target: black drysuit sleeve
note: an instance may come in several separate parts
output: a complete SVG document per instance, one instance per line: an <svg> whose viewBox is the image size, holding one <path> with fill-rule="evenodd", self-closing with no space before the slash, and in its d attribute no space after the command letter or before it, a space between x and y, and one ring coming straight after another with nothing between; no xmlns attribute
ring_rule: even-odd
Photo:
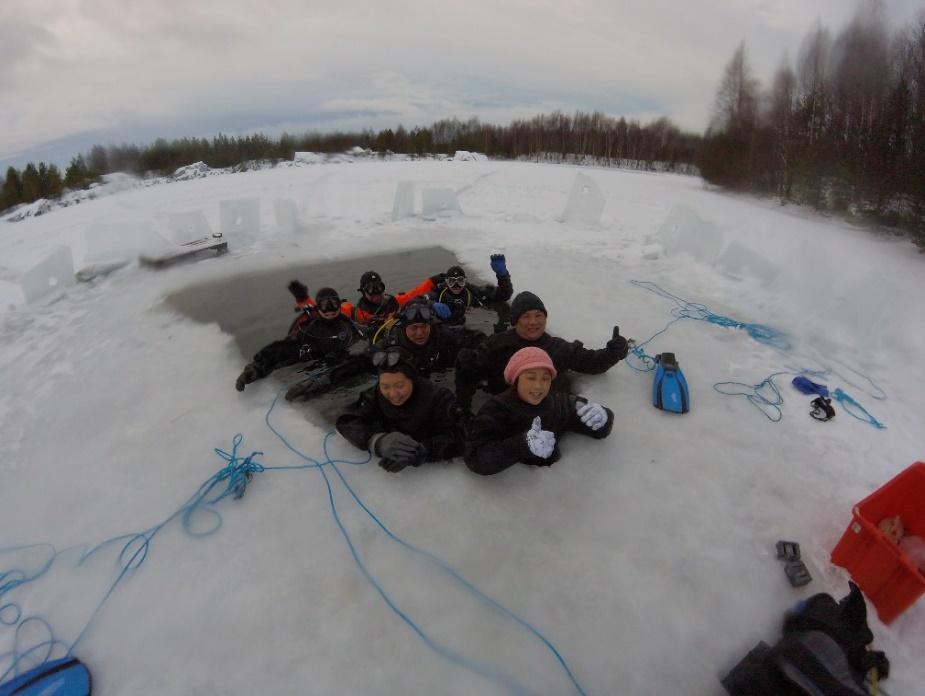
<svg viewBox="0 0 925 696"><path fill-rule="evenodd" d="M619 351L609 347L598 349L586 349L581 341L567 342L563 339L556 339L553 348L555 354L553 358L556 365L584 374L602 374L612 367L624 357Z"/></svg>
<svg viewBox="0 0 925 696"><path fill-rule="evenodd" d="M374 400L369 398L368 394L364 391L350 410L337 418L335 425L336 430L347 440L356 447L364 450L368 448L370 439L374 434L386 431L384 420Z"/></svg>
<svg viewBox="0 0 925 696"><path fill-rule="evenodd" d="M474 291L480 303L486 305L497 302L504 302L509 300L513 293L513 287L510 273L506 275L497 277L498 282L497 286L492 285L478 286Z"/></svg>
<svg viewBox="0 0 925 696"><path fill-rule="evenodd" d="M461 416L461 410L453 393L448 388L438 388L428 408L432 415L428 429L429 433L418 440L426 449L425 461L430 462L453 458L462 454L464 445L464 434Z"/></svg>
<svg viewBox="0 0 925 696"><path fill-rule="evenodd" d="M263 378L278 368L304 361L310 360L314 357L311 353L309 342L303 334L299 333L273 342L262 348L254 357L252 361Z"/></svg>

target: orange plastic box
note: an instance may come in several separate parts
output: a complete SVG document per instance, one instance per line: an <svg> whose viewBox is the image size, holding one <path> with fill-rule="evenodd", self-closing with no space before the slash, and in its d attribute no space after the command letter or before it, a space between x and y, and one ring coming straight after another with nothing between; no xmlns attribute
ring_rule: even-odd
<svg viewBox="0 0 925 696"><path fill-rule="evenodd" d="M919 461L907 468L859 503L853 509L853 520L832 552L832 562L847 569L854 580L875 606L882 622L888 624L918 599L925 591L925 575L916 568L907 557L877 526L882 519L900 515L906 535L925 537L925 463Z"/></svg>

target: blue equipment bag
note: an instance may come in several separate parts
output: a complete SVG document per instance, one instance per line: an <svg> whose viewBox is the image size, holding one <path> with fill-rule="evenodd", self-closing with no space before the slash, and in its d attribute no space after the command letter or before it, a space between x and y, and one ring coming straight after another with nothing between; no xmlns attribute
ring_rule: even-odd
<svg viewBox="0 0 925 696"><path fill-rule="evenodd" d="M0 685L0 696L89 696L91 692L91 676L88 669L75 657L66 657L61 659L44 662L36 667L10 681Z"/></svg>
<svg viewBox="0 0 925 696"><path fill-rule="evenodd" d="M803 393L806 394L815 394L822 397L829 397L829 391L827 386L815 383L803 376L797 376L792 381L793 386Z"/></svg>

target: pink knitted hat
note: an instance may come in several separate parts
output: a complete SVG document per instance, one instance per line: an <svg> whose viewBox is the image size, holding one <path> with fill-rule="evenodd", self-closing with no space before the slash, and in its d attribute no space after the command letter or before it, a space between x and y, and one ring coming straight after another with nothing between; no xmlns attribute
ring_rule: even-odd
<svg viewBox="0 0 925 696"><path fill-rule="evenodd" d="M536 347L526 347L515 352L510 359L504 371L503 375L506 382L511 385L515 384L520 374L526 370L536 368L544 368L550 371L552 378L555 379L557 375L556 369L550 357L546 351Z"/></svg>

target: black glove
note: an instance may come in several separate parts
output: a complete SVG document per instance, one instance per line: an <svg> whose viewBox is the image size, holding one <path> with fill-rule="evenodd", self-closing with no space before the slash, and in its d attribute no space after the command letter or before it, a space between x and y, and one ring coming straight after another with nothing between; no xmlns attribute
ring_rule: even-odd
<svg viewBox="0 0 925 696"><path fill-rule="evenodd" d="M610 350L617 352L619 355L619 359L623 359L628 355L629 345L627 339L620 335L618 326L614 326L612 338L607 342L606 347Z"/></svg>
<svg viewBox="0 0 925 696"><path fill-rule="evenodd" d="M384 459L399 463L405 466L409 465L416 466L422 462L426 452L424 446L412 437L399 432L390 432L377 438L374 445L374 453Z"/></svg>
<svg viewBox="0 0 925 696"><path fill-rule="evenodd" d="M890 671L890 663L884 652L880 651L869 651L865 653L863 660L864 666L868 672L872 667L877 669L879 679L884 679L888 678Z"/></svg>
<svg viewBox="0 0 925 696"><path fill-rule="evenodd" d="M287 285L288 289L297 301L302 302L308 298L308 287L299 281L297 280L293 280Z"/></svg>
<svg viewBox="0 0 925 696"><path fill-rule="evenodd" d="M346 352L352 357L356 357L366 354L370 347L370 342L365 339L358 339L347 347Z"/></svg>
<svg viewBox="0 0 925 696"><path fill-rule="evenodd" d="M242 392L245 388L246 385L255 381L261 377L259 370L254 363L249 363L244 369L237 379L235 385L237 391Z"/></svg>
<svg viewBox="0 0 925 696"><path fill-rule="evenodd" d="M397 473L405 468L409 465L406 461L393 460L382 458L379 462L380 467L391 473Z"/></svg>

